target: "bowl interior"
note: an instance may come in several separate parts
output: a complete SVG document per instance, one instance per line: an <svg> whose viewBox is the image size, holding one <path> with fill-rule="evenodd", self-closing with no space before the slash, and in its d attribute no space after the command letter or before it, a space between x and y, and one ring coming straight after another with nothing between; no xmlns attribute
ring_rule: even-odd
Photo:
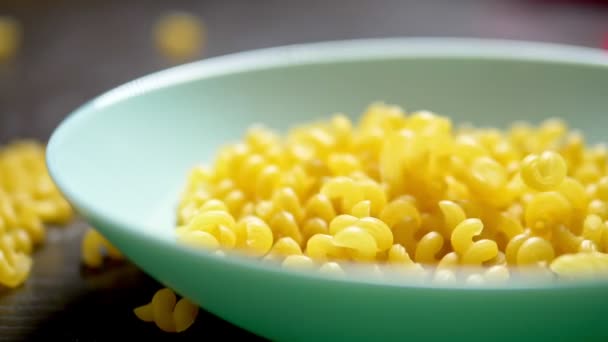
<svg viewBox="0 0 608 342"><path fill-rule="evenodd" d="M575 291L571 289L519 290L497 289L501 294L459 289L406 288L326 280L268 269L242 260L222 259L203 253L193 253L175 245L173 233L175 205L187 171L197 163L212 161L218 146L240 139L246 128L255 122L279 129L341 111L356 120L368 104L377 100L400 105L408 110L427 109L451 117L454 121L502 127L515 120L539 121L554 116L566 119L572 127L581 129L591 142L602 142L608 122L608 58L597 52L579 48L512 42L437 39L433 40L384 40L315 44L233 55L187 65L144 77L98 97L75 112L56 130L49 144L48 159L52 176L79 212L148 273L217 314L237 324L272 339L300 340L332 336L356 339L381 336L390 339L406 332L414 337L493 336L500 330L503 338L532 331L548 338L557 331L601 331L572 314L607 314L606 284L595 284ZM551 312L556 331L545 331L529 321ZM462 326L474 318L484 322L482 327L471 333ZM554 302L558 297L571 314L563 316ZM432 327L440 319L445 328L440 331ZM508 330L500 319L512 321ZM457 318L463 309L466 317Z"/></svg>

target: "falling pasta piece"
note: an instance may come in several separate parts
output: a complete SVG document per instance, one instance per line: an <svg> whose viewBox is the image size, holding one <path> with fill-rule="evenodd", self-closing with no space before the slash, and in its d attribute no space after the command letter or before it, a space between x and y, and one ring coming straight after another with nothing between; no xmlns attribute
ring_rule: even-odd
<svg viewBox="0 0 608 342"><path fill-rule="evenodd" d="M2 62L11 59L16 55L21 43L21 26L15 18L8 17L4 17L0 16L0 62Z"/></svg>
<svg viewBox="0 0 608 342"><path fill-rule="evenodd" d="M157 22L154 29L154 38L156 46L160 53L171 60L178 62L194 58L201 53L206 41L206 29L202 20L193 14L185 12L175 11L163 15Z"/></svg>

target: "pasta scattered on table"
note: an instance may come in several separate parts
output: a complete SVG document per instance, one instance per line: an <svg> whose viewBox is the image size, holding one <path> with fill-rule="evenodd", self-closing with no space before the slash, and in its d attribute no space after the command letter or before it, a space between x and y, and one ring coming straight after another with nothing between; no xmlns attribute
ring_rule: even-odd
<svg viewBox="0 0 608 342"><path fill-rule="evenodd" d="M162 330L166 332L181 332L186 330L194 323L199 311L199 307L187 299L183 298L177 300L176 295L170 288L164 288L157 291L154 295L150 303L138 307L134 309L135 315L141 320L147 322L153 322Z"/></svg>
<svg viewBox="0 0 608 342"><path fill-rule="evenodd" d="M0 147L0 286L15 288L24 284L29 276L33 262L32 255L36 248L44 243L46 234L46 226L50 224L63 225L71 221L73 217L73 211L70 205L63 197L49 176L45 159L45 146L36 141L30 140L19 140Z"/></svg>
<svg viewBox="0 0 608 342"><path fill-rule="evenodd" d="M538 123L515 122L507 129L455 125L450 118L428 111L407 112L400 107L379 102L371 104L356 122L340 112L327 119L292 126L284 134L260 124L251 126L240 139L222 147L209 165L198 165L190 170L178 205L176 234L179 241L194 248L241 252L253 258L277 262L284 267L299 270L316 269L325 273L342 274L352 264L391 265L390 270L411 270L404 277L414 274L426 277L437 283L450 283L458 279L474 285L504 282L525 269L548 276L566 278L605 272L608 249L608 149L603 145L590 145L580 131L570 128L564 121L554 118ZM464 266L476 267L478 271L471 274ZM389 272L382 267L377 272Z"/></svg>

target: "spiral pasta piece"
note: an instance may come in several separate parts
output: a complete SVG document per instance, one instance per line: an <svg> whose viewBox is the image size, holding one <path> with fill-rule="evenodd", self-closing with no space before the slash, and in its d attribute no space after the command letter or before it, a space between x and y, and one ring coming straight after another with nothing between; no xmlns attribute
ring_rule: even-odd
<svg viewBox="0 0 608 342"><path fill-rule="evenodd" d="M379 214L386 204L386 195L384 189L373 180L359 180L347 177L334 177L326 182L320 189L320 193L331 199L336 199L340 201L344 212L352 212L353 207L359 203L366 200L370 201L370 211L374 216Z"/></svg>
<svg viewBox="0 0 608 342"><path fill-rule="evenodd" d="M266 254L265 258L268 259L275 260L279 259L283 259L288 256L293 255L302 255L302 250L299 244L293 239L289 237L284 237L277 240L274 244L270 251Z"/></svg>
<svg viewBox="0 0 608 342"><path fill-rule="evenodd" d="M392 232L385 223L380 220L373 217L367 217L359 218L349 215L339 215L330 223L329 230L330 234L337 234L344 229L355 226L367 232L375 241L378 251L383 251L388 249L393 243L393 236Z"/></svg>
<svg viewBox="0 0 608 342"><path fill-rule="evenodd" d="M452 232L457 226L459 224L466 219L466 214L462 208L457 204L452 201L445 200L439 202L439 206L443 215L444 221L444 228L447 233L451 235Z"/></svg>
<svg viewBox="0 0 608 342"><path fill-rule="evenodd" d="M539 155L533 154L528 156L522 161L521 168L521 177L528 186L536 190L545 191L556 189L566 177L567 173L567 166L566 162L561 155L553 151L546 151Z"/></svg>
<svg viewBox="0 0 608 342"><path fill-rule="evenodd" d="M526 226L536 230L541 230L548 229L558 224L569 224L570 220L572 207L566 198L558 192L544 192L533 196L529 203L527 205L525 213L525 220Z"/></svg>
<svg viewBox="0 0 608 342"><path fill-rule="evenodd" d="M272 230L263 220L255 216L248 216L238 221L240 222L235 226L235 231L237 239L237 246L253 256L260 256L264 255L272 248L274 237Z"/></svg>
<svg viewBox="0 0 608 342"><path fill-rule="evenodd" d="M105 256L115 260L122 260L123 258L121 252L117 249L104 237L96 230L92 228L89 228L86 233L82 241L81 248L83 259L83 263L88 267L93 268L97 268L101 267ZM107 254L103 254L104 250Z"/></svg>
<svg viewBox="0 0 608 342"><path fill-rule="evenodd" d="M551 270L559 275L559 276L567 278L596 277L605 277L606 273L608 270L608 254L593 252L592 253L566 254L560 256L553 261L550 266Z"/></svg>
<svg viewBox="0 0 608 342"><path fill-rule="evenodd" d="M134 314L141 320L145 322L153 322L163 331L171 333L178 333L186 330L193 324L198 314L199 307L184 297L177 301L176 295L170 288L164 288L157 291L152 298L150 303L140 306L134 309Z"/></svg>
<svg viewBox="0 0 608 342"><path fill-rule="evenodd" d="M444 240L442 235L436 232L429 232L419 241L416 250L415 258L417 262L424 264L432 264L437 263L436 256L442 248L444 243Z"/></svg>
<svg viewBox="0 0 608 342"><path fill-rule="evenodd" d="M495 242L491 240L484 239L477 241L473 241L473 238L481 234L483 230L483 223L478 219L466 219L457 226L454 230L451 237L451 242L455 252L460 255L464 264L480 264L493 258L495 258L498 253L498 248Z"/></svg>
<svg viewBox="0 0 608 342"><path fill-rule="evenodd" d="M14 239L10 236L5 235L0 238L0 284L12 288L17 287L23 283L29 275L32 265L32 261L31 257L23 252L16 251Z"/></svg>
<svg viewBox="0 0 608 342"><path fill-rule="evenodd" d="M345 276L345 272L339 264L335 262L326 262L319 268L319 272L323 274L340 277Z"/></svg>

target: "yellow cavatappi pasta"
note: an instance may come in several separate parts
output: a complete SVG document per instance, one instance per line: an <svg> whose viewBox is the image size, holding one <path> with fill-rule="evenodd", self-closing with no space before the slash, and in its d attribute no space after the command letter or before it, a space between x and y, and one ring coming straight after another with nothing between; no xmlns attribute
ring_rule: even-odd
<svg viewBox="0 0 608 342"><path fill-rule="evenodd" d="M115 260L122 260L123 258L121 252L117 249L104 237L96 230L90 227L86 232L82 240L81 246L82 258L83 263L88 267L93 268L98 268L102 266L105 256Z"/></svg>
<svg viewBox="0 0 608 342"><path fill-rule="evenodd" d="M14 18L6 16L0 16L0 64L11 59L16 55L21 44L22 34L22 28L19 22Z"/></svg>
<svg viewBox="0 0 608 342"><path fill-rule="evenodd" d="M153 36L156 47L162 55L174 61L182 61L194 58L203 49L206 42L206 27L201 19L190 13L173 11L166 13L158 19L154 26Z"/></svg>
<svg viewBox="0 0 608 342"><path fill-rule="evenodd" d="M47 224L55 224L62 225L67 223L73 218L73 212L71 207L53 183L46 167L45 152L45 146L34 140L15 140L4 146L0 147L0 286L12 288L21 286L28 279L33 262L32 255L38 246L42 245L45 240Z"/></svg>
<svg viewBox="0 0 608 342"><path fill-rule="evenodd" d="M199 306L184 298L177 300L176 295L170 288L164 288L157 291L152 298L150 303L140 306L134 309L134 314L141 320L145 322L153 322L163 331L172 333L186 331L195 321L199 311Z"/></svg>
<svg viewBox="0 0 608 342"><path fill-rule="evenodd" d="M44 243L46 235L46 224L64 225L72 221L74 214L71 206L63 197L51 179L46 166L44 145L34 140L18 140L0 148L0 287L17 288L27 281L33 264L32 255L37 247ZM102 265L104 254L113 259L122 259L122 254L94 229L90 228L85 234L81 242L82 262L89 267L96 268ZM182 331L188 328L195 319L199 307L182 298L172 310L174 321L170 327L176 331ZM146 307L136 311L145 318L154 317L154 309L149 317ZM160 304L166 303L166 295L161 295ZM207 208L213 207L213 202L206 202ZM164 329L169 327L163 324Z"/></svg>
<svg viewBox="0 0 608 342"><path fill-rule="evenodd" d="M213 250L243 251L252 257L277 261L287 268L349 273L347 263L396 266L430 275L433 282L450 284L457 279L476 285L504 282L522 273L524 268L553 272L580 264L560 257L570 255L601 259L608 251L608 152L602 145L590 146L581 133L571 129L562 120L548 119L538 124L515 122L507 129L462 126L458 127L448 118L429 111L408 112L397 106L374 102L356 122L339 112L328 119L293 126L282 134L261 125L253 125L240 141L224 146L210 165L194 167L188 176L178 208L177 237L183 243ZM467 267L482 267L477 273L460 272Z"/></svg>

